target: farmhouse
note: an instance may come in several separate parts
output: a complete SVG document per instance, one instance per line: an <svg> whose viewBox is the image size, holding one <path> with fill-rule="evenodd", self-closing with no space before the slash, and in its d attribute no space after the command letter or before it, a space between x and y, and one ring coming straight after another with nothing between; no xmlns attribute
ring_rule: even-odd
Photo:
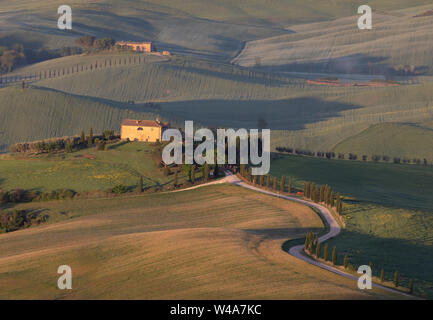
<svg viewBox="0 0 433 320"><path fill-rule="evenodd" d="M132 47L133 50L137 52L144 52L149 53L153 51L153 47L152 42L139 42L123 41L119 41L115 44L123 47Z"/></svg>
<svg viewBox="0 0 433 320"><path fill-rule="evenodd" d="M136 141L153 142L159 142L162 140L162 136L163 130L167 128L169 124L163 123L157 120L138 120L126 119L122 122L121 129L121 139L124 140Z"/></svg>

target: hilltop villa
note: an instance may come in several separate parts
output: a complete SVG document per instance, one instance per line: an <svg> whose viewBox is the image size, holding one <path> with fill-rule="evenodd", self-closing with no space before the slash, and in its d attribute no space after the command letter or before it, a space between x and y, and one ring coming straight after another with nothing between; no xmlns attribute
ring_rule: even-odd
<svg viewBox="0 0 433 320"><path fill-rule="evenodd" d="M159 142L162 140L162 136L163 130L167 128L169 124L163 123L157 120L136 120L126 119L122 122L121 129L121 139L124 140L136 141L153 142Z"/></svg>
<svg viewBox="0 0 433 320"><path fill-rule="evenodd" d="M149 53L153 51L153 47L152 42L139 42L123 41L119 41L115 44L123 47L132 47L133 50L137 52L144 52Z"/></svg>

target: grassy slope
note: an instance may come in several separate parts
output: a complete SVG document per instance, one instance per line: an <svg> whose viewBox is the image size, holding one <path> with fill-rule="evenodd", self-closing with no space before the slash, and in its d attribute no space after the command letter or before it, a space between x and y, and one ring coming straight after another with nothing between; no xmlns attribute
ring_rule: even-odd
<svg viewBox="0 0 433 320"><path fill-rule="evenodd" d="M429 82L396 87L376 88L335 88L311 86L305 85L302 80L252 71L225 64L208 62L179 56L175 56L168 61L155 61L139 65L117 66L100 70L75 73L60 78L38 81L36 85L78 95L114 100L114 102L134 100L136 104L151 101L157 101L169 117L179 119L191 119L207 125L233 127L257 127L258 118L263 118L271 129L284 131L275 131L272 140L273 146L287 146L305 148L316 150L329 150L338 143L360 132L373 124L384 122L404 122L419 123L433 120L433 84ZM67 66L89 62L106 60L110 56L78 56L60 59L26 68L22 71L36 72L56 68L64 61ZM142 108L137 104L136 110Z"/></svg>
<svg viewBox="0 0 433 320"><path fill-rule="evenodd" d="M148 187L165 184L173 180L173 176L165 177L160 169L159 171L150 156L152 147L144 143L132 142L127 144L111 145L109 151L96 151L96 148L86 149L69 154L37 157L24 159L12 156L4 157L0 162L1 189L9 190L16 188L22 188L28 190L52 191L58 189L71 189L79 192L83 191L104 190L122 184L132 189L138 185L139 177L143 177L143 186ZM81 155L95 155L95 159L82 158ZM179 184L183 178L179 175Z"/></svg>
<svg viewBox="0 0 433 320"><path fill-rule="evenodd" d="M305 71L316 72L320 70L333 72L348 73L355 73L368 72L374 70L367 65L392 67L400 65L411 65L428 68L428 73L433 74L433 60L430 53L433 48L433 38L430 31L433 25L431 17L415 18L413 16L431 9L431 5L396 12L392 14L373 14L373 30L369 31L358 30L356 11L349 17L327 22L323 22L294 26L292 34L257 40L248 43L240 55L235 58L234 62L244 66L254 66L256 57L260 57L262 66L278 66L278 71ZM304 64L303 68L298 66ZM333 66L329 67L330 62Z"/></svg>
<svg viewBox="0 0 433 320"><path fill-rule="evenodd" d="M107 129L113 129L120 132L120 123L126 118L154 119L158 117L164 119L152 110L142 108L138 111L131 110L132 106L104 100L77 96L42 88L27 88L23 90L17 86L0 89L0 124L1 128L0 145L0 151L7 151L9 145L17 142L38 140L45 138L72 135L79 135L82 129L88 132L92 127L95 133L99 133Z"/></svg>
<svg viewBox="0 0 433 320"><path fill-rule="evenodd" d="M187 1L175 0L149 0L145 1L133 0L98 0L90 2L86 0L72 0L68 3L73 9L73 31L66 31L57 30L56 17L56 8L64 3L59 0L40 1L32 0L25 0L18 3L10 2L2 4L0 19L0 44L20 41L34 47L71 45L76 37L83 34L92 34L100 37L111 36L117 39L152 40L160 47L179 53L197 54L211 58L228 60L238 53L245 41L260 39L290 33L283 27L299 23L324 20L353 15L359 5L364 3L358 0L338 0L331 3L319 3L313 0L297 0L288 2L283 0L252 0L235 2L227 0L191 0ZM374 0L368 2L379 10L394 10L417 5L429 3L429 0Z"/></svg>
<svg viewBox="0 0 433 320"><path fill-rule="evenodd" d="M36 209L40 206L53 216L62 216L63 222L0 235L0 281L2 298L51 299L103 298L114 299L124 298L137 299L276 299L299 298L310 299L357 298L361 299L393 297L379 290L359 291L354 282L309 265L290 256L280 249L285 239L303 236L309 229L318 230L323 226L321 220L308 208L301 205L255 193L232 186L217 186L176 194L147 195L135 198L28 204L19 207ZM71 265L73 275L73 290L68 292L57 290L57 267L63 264Z"/></svg>
<svg viewBox="0 0 433 320"><path fill-rule="evenodd" d="M430 192L433 188L433 167L368 163L317 159L291 156L278 158L271 164L271 173L277 176L285 175L294 177L297 186L302 189L303 181L314 181L319 184L328 184L346 197L344 215L347 227L340 236L330 242L331 246L336 245L340 254L339 258L341 264L345 253L349 256L350 261L358 265L367 264L371 261L374 265L373 272L379 277L381 267L385 268L387 278L392 280L394 269L401 273L403 284L408 285L408 277L415 279L417 293L433 296L432 286L433 280L431 272L433 249L433 202Z"/></svg>
<svg viewBox="0 0 433 320"><path fill-rule="evenodd" d="M415 158L422 159L433 159L433 151L431 147L433 144L433 130L411 125L385 123L373 126L357 135L347 139L337 145L334 149L335 152L347 153L351 152L360 155L387 155L391 157L403 157L411 160Z"/></svg>

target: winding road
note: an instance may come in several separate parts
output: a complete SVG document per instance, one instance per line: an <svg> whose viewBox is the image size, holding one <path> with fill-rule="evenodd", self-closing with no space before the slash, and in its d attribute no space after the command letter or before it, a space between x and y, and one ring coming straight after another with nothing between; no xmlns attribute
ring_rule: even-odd
<svg viewBox="0 0 433 320"><path fill-rule="evenodd" d="M273 196L284 199L300 203L317 209L325 220L329 226L329 232L319 238L319 242L323 242L337 236L341 232L341 228L337 221L326 207L312 202L295 197L283 195L256 187L246 183L233 174L229 171L225 170L225 177L221 179L211 182L195 186L189 188L172 191L170 192L180 192L195 189L206 186L225 183L233 184L245 188ZM289 254L308 263L342 276L357 281L358 277L343 271L339 269L320 262L310 257L303 253L304 245L297 245L290 248ZM409 298L417 298L412 295L375 283L371 284L375 287L383 289L389 292L400 294Z"/></svg>

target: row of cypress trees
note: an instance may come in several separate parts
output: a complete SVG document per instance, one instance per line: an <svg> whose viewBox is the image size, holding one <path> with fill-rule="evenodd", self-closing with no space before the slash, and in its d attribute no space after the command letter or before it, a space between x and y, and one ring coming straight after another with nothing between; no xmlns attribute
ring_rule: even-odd
<svg viewBox="0 0 433 320"><path fill-rule="evenodd" d="M319 186L312 182L304 182L304 196L308 198L317 203L323 202L327 205L332 207L336 206L336 211L341 215L343 211L343 205L340 193L335 193L329 185L325 185Z"/></svg>
<svg viewBox="0 0 433 320"><path fill-rule="evenodd" d="M313 232L308 232L306 235L304 247L304 251L309 253L310 255L314 255L317 259L322 257L325 261L329 261L329 250L328 243L325 243L323 249L323 255L321 255L321 243L319 242L318 235ZM337 251L336 246L333 246L331 257L332 264L337 266ZM396 288L399 286L399 274L397 270L394 273L393 283ZM343 264L345 269L349 268L349 260L347 254L344 257ZM414 287L414 283L413 279L409 279L409 291L412 295ZM380 273L380 281L382 284L385 280L385 272L383 267ZM372 270L373 265L370 261L369 265Z"/></svg>
<svg viewBox="0 0 433 320"><path fill-rule="evenodd" d="M248 169L246 169L245 165L241 164L239 173L243 177L257 186L269 188L273 189L275 191L285 192L292 193L293 189L292 184L292 180L290 177L286 183L286 176L282 176L278 181L277 177L273 177L270 175L252 175L251 171L251 167Z"/></svg>

